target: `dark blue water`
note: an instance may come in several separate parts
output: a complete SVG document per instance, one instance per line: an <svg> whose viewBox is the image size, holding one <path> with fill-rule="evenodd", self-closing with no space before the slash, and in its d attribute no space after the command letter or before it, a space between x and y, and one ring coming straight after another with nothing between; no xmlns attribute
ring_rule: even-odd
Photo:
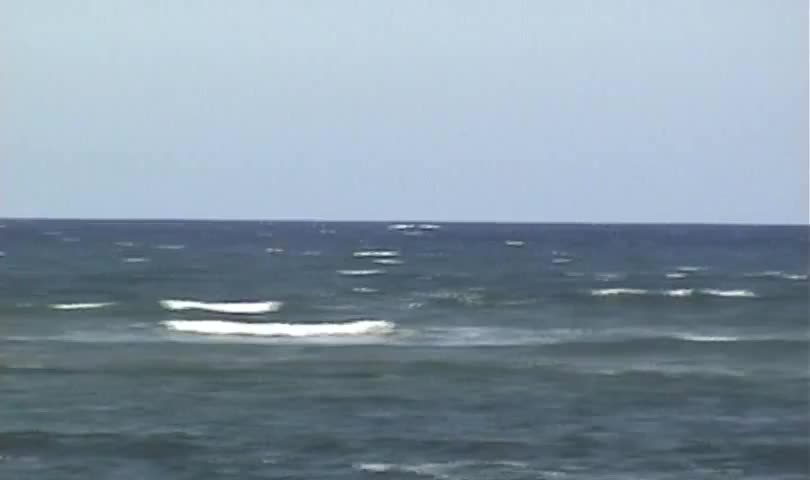
<svg viewBox="0 0 810 480"><path fill-rule="evenodd" d="M4 221L0 222L0 386L0 479L159 479L342 478L419 479L804 479L810 475L810 426L808 394L808 227L796 227L447 224L438 229L390 229L379 223L156 222Z"/></svg>

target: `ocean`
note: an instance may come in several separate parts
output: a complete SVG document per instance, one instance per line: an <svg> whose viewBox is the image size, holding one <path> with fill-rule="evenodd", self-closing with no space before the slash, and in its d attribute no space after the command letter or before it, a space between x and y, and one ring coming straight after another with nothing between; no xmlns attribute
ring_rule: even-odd
<svg viewBox="0 0 810 480"><path fill-rule="evenodd" d="M810 475L808 227L641 225L390 224L384 223L0 220L0 479L471 479L806 479Z"/></svg>

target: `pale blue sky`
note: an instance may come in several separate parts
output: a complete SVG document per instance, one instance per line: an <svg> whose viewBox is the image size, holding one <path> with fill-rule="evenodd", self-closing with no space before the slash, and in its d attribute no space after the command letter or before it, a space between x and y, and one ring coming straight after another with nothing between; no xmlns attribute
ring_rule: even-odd
<svg viewBox="0 0 810 480"><path fill-rule="evenodd" d="M399 219L509 221L808 223L808 5L806 0L720 0L340 1L162 1L158 0L84 1L0 0L0 216L380 220Z"/></svg>

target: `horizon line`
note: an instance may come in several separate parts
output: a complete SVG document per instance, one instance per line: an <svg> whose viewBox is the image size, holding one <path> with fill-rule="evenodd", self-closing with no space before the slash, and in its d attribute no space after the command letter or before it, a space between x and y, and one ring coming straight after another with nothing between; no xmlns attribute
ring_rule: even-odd
<svg viewBox="0 0 810 480"><path fill-rule="evenodd" d="M248 223L267 222L290 223L385 223L394 224L398 223L469 224L533 225L615 225L638 226L702 226L797 227L810 227L810 220L806 223L764 223L740 222L670 221L585 221L581 220L563 221L492 220L472 220L404 219L329 219L307 218L232 218L198 217L190 218L168 217L163 218L155 217L55 217L12 216L10 217L0 217L0 221L69 221L134 223L155 222L153 223L170 222L239 222Z"/></svg>

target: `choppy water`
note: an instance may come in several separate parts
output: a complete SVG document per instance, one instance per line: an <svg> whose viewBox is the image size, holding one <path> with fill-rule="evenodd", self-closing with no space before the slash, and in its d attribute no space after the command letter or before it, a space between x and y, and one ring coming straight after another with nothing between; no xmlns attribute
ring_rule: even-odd
<svg viewBox="0 0 810 480"><path fill-rule="evenodd" d="M808 231L807 227L603 226L453 224L387 228L387 224L219 222L104 222L0 220L0 330L0 479L334 478L540 479L803 479L810 475L808 392Z"/></svg>

